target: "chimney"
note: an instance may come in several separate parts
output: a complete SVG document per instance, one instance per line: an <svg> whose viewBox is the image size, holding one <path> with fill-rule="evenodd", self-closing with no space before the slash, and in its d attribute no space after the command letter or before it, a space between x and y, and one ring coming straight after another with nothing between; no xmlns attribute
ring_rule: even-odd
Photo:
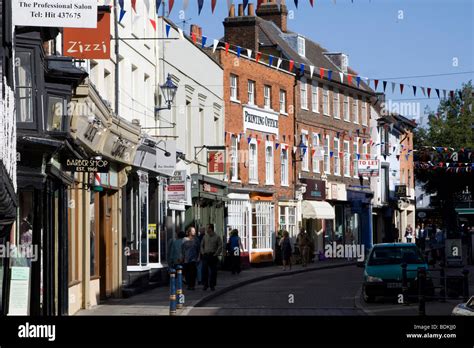
<svg viewBox="0 0 474 348"><path fill-rule="evenodd" d="M248 15L244 14L243 4L238 4L238 16L233 16L232 7L229 12L229 16L224 20L224 41L233 45L248 48L254 51L254 52L259 50L258 41L258 35L257 18L255 15L255 8L253 3L248 4Z"/></svg>
<svg viewBox="0 0 474 348"><path fill-rule="evenodd" d="M285 4L285 0L281 0L281 5L279 9L278 5L275 0L267 0L258 7L256 12L257 16L265 20L270 21L274 23L279 27L282 32L287 32L287 18L288 12L287 8Z"/></svg>
<svg viewBox="0 0 474 348"><path fill-rule="evenodd" d="M229 10L229 14L228 17L235 17L235 6L236 5L232 4Z"/></svg>

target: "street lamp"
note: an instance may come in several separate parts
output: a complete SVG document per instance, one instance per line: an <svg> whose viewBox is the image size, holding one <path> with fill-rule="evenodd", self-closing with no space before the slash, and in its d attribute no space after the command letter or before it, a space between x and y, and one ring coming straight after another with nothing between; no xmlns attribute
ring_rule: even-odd
<svg viewBox="0 0 474 348"><path fill-rule="evenodd" d="M299 159L295 157L294 156L293 161L294 163L298 162L302 162L304 159L305 153L308 149L308 147L303 140L302 136L299 145L297 146L300 150L300 157Z"/></svg>
<svg viewBox="0 0 474 348"><path fill-rule="evenodd" d="M168 74L166 82L161 86L160 86L162 93L164 97L166 106L164 107L156 107L154 112L158 112L162 110L170 110L176 94L178 87L172 82L170 73Z"/></svg>

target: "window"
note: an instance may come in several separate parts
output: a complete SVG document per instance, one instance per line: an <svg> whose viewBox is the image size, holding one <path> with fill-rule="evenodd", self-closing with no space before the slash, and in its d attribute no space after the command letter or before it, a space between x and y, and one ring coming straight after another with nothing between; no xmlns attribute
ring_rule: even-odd
<svg viewBox="0 0 474 348"><path fill-rule="evenodd" d="M305 38L298 36L298 54L303 57L305 57Z"/></svg>
<svg viewBox="0 0 474 348"><path fill-rule="evenodd" d="M340 158L339 154L340 150L340 142L338 138L334 138L334 155L333 153L334 161L334 174L336 175L340 175Z"/></svg>
<svg viewBox="0 0 474 348"><path fill-rule="evenodd" d="M323 111L324 115L329 116L329 93L328 88L325 84L323 87Z"/></svg>
<svg viewBox="0 0 474 348"><path fill-rule="evenodd" d="M235 135L231 137L231 180L233 181L237 181L239 180L238 173L238 165L239 161L238 154L238 139Z"/></svg>
<svg viewBox="0 0 474 348"><path fill-rule="evenodd" d="M357 96L354 96L353 99L353 104L352 108L353 108L352 112L353 116L353 122L355 123L359 123L359 117L358 104L358 100Z"/></svg>
<svg viewBox="0 0 474 348"><path fill-rule="evenodd" d="M314 133L313 134L313 143L312 160L313 172L319 173L320 171L320 163L319 142L319 138L318 134Z"/></svg>
<svg viewBox="0 0 474 348"><path fill-rule="evenodd" d="M381 177L381 202L384 203L388 203L389 193L389 172L388 167L383 165L381 168L380 179Z"/></svg>
<svg viewBox="0 0 474 348"><path fill-rule="evenodd" d="M258 185L258 160L257 147L257 143L255 139L252 139L250 144L249 145L249 182L252 183L257 183Z"/></svg>
<svg viewBox="0 0 474 348"><path fill-rule="evenodd" d="M275 218L274 207L271 202L256 202L252 204L251 223L251 229L252 249L272 249L272 237L274 236Z"/></svg>
<svg viewBox="0 0 474 348"><path fill-rule="evenodd" d="M308 109L308 103L307 88L307 84L305 80L302 80L300 83L300 90L301 104L301 108L304 109Z"/></svg>
<svg viewBox="0 0 474 348"><path fill-rule="evenodd" d="M288 149L282 147L281 150L281 185L286 186L290 185L289 184L289 173L288 168L289 170L288 161Z"/></svg>
<svg viewBox="0 0 474 348"><path fill-rule="evenodd" d="M34 123L34 111L33 102L35 93L33 83L33 57L32 52L21 51L17 51L16 55L18 63L16 78L16 96L17 100L16 104L17 114L17 122Z"/></svg>
<svg viewBox="0 0 474 348"><path fill-rule="evenodd" d="M255 82L250 80L248 82L248 104L254 105L255 103Z"/></svg>
<svg viewBox="0 0 474 348"><path fill-rule="evenodd" d="M358 160L359 148L358 139L357 137L355 142L354 140L353 147L353 175L354 177L358 177Z"/></svg>
<svg viewBox="0 0 474 348"><path fill-rule="evenodd" d="M330 160L329 162L330 156L330 137L331 136L327 135L324 142L324 170L325 174L330 174Z"/></svg>
<svg viewBox="0 0 474 348"><path fill-rule="evenodd" d="M272 105L271 94L271 87L266 85L264 87L264 107L268 109L271 109Z"/></svg>
<svg viewBox="0 0 474 348"><path fill-rule="evenodd" d="M344 116L343 116L345 121L350 121L349 106L349 97L348 95L344 95L344 106L343 110Z"/></svg>
<svg viewBox="0 0 474 348"><path fill-rule="evenodd" d="M307 137L308 135L306 131L303 131L301 135L301 141L304 145L304 147L300 148L300 151L302 159L302 170L307 171L309 171L309 162L308 145L308 141Z"/></svg>
<svg viewBox="0 0 474 348"><path fill-rule="evenodd" d="M280 90L280 113L286 113L286 91L282 90Z"/></svg>
<svg viewBox="0 0 474 348"><path fill-rule="evenodd" d="M367 107L367 103L364 98L362 101L362 125L365 125L366 127L369 117L368 110L371 109Z"/></svg>
<svg viewBox="0 0 474 348"><path fill-rule="evenodd" d="M319 86L318 88L317 84L313 83L312 86L312 111L315 112L319 113Z"/></svg>
<svg viewBox="0 0 474 348"><path fill-rule="evenodd" d="M266 142L265 160L266 162L266 184L269 185L273 185L274 183L274 168L273 147L273 143L271 142Z"/></svg>
<svg viewBox="0 0 474 348"><path fill-rule="evenodd" d="M381 139L381 143L382 155L389 155L390 150L389 149L389 134L388 127L385 127L380 129Z"/></svg>
<svg viewBox="0 0 474 348"><path fill-rule="evenodd" d="M297 235L296 224L296 208L292 206L280 206L280 224L279 229L284 231L288 231L289 233L290 238L296 237Z"/></svg>
<svg viewBox="0 0 474 348"><path fill-rule="evenodd" d="M231 100L233 100L237 101L238 99L238 76L231 74L230 77L230 96Z"/></svg>
<svg viewBox="0 0 474 348"><path fill-rule="evenodd" d="M351 175L350 166L350 146L349 141L344 141L344 176L350 177L349 176Z"/></svg>
<svg viewBox="0 0 474 348"><path fill-rule="evenodd" d="M337 89L334 89L333 92L333 112L334 118L340 119L340 113L339 97L339 93Z"/></svg>
<svg viewBox="0 0 474 348"><path fill-rule="evenodd" d="M47 127L48 131L58 132L63 131L63 127L62 127L64 116L65 107L66 101L64 98L57 96L48 96Z"/></svg>

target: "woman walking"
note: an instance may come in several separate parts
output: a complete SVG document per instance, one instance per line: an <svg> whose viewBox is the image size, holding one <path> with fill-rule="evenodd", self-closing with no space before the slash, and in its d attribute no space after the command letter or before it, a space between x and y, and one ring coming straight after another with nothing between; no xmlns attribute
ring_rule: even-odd
<svg viewBox="0 0 474 348"><path fill-rule="evenodd" d="M291 242L289 237L289 233L286 231L283 232L283 237L280 241L279 245L280 245L282 251L283 261L283 271L284 269L285 271L288 264L290 271L291 269L291 261L292 251Z"/></svg>
<svg viewBox="0 0 474 348"><path fill-rule="evenodd" d="M241 270L241 265L240 254L242 250L243 252L243 248L240 237L238 235L238 230L234 228L231 232L231 235L228 242L228 248L230 255L231 264L231 268L232 274L240 274Z"/></svg>
<svg viewBox="0 0 474 348"><path fill-rule="evenodd" d="M183 241L182 246L184 258L184 271L186 282L188 286L188 290L195 290L196 277L197 273L197 264L200 248L200 244L198 239L196 236L196 232L194 227L188 227L187 234Z"/></svg>

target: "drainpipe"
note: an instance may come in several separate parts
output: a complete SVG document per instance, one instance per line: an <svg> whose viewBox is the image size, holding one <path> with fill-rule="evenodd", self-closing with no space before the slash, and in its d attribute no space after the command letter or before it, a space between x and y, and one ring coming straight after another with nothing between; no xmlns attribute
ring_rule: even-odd
<svg viewBox="0 0 474 348"><path fill-rule="evenodd" d="M117 0L114 0L114 29L115 57L116 60L115 65L115 111L116 115L119 115L119 40L118 17L118 11Z"/></svg>

